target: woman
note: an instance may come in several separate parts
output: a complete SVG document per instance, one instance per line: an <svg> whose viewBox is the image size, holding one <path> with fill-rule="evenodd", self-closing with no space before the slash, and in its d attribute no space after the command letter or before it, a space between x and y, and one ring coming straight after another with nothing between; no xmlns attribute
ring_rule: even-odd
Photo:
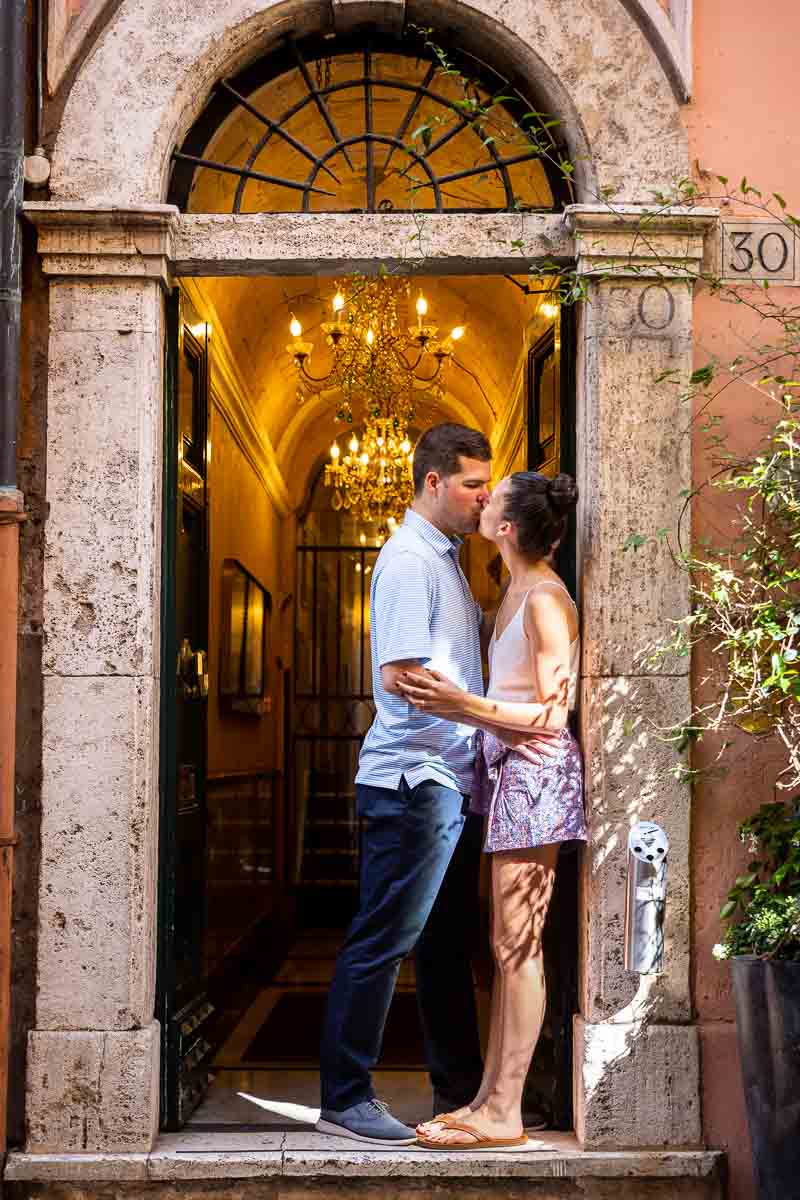
<svg viewBox="0 0 800 1200"><path fill-rule="evenodd" d="M523 1087L544 1018L546 996L541 939L561 843L586 840L580 750L566 723L574 703L579 655L579 625L576 607L551 563L578 495L574 479L562 473L551 480L535 472L519 472L500 482L481 516L480 533L496 544L511 575L489 645L490 683L486 698L467 693L437 672L409 671L398 685L417 708L479 727L474 808L486 816L485 851L491 855L492 935L495 971L489 1044L481 1089L470 1105L418 1126L418 1142L427 1148L470 1150L525 1148L521 1109ZM503 742L492 729L517 731ZM527 730L531 735L531 747L519 744Z"/></svg>

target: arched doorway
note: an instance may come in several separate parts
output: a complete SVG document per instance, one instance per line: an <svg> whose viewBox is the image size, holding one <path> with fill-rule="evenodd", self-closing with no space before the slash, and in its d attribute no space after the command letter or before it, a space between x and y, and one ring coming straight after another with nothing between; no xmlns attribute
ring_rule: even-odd
<svg viewBox="0 0 800 1200"><path fill-rule="evenodd" d="M471 51L511 65L543 109L557 109L575 170L577 208L560 213L431 213L420 240L415 214L379 213L180 213L165 206L173 147L182 143L215 83L275 46L289 24L298 38L333 25L326 5L253 5L241 0L199 11L191 32L162 25L158 0L122 1L113 26L81 69L67 101L54 156L51 202L30 207L50 284L50 438L59 451L48 459L50 584L45 616L55 681L46 693L45 800L51 811L85 790L85 771L94 772L104 797L91 821L96 839L115 853L117 891L104 905L59 900L98 936L70 943L69 967L81 972L80 1003L64 1003L64 946L47 896L62 869L61 828L44 828L38 980L40 1029L34 1030L28 1095L31 1146L74 1146L84 1104L94 1112L122 1087L130 1106L77 1147L150 1147L156 1126L160 1036L153 1014L155 836L158 750L152 722L158 688L157 603L161 486L156 469L161 442L162 287L180 276L292 277L412 263L431 273L513 274L521 259L513 243L524 236L526 264L576 261L591 281L581 321L577 373L584 520L581 543L584 589L584 741L592 763L588 796L597 850L586 864L581 922L581 1014L576 1023L577 1126L591 1145L686 1144L697 1140L697 1054L688 983L687 906L669 911L667 972L645 995L625 973L621 961L619 898L625 826L656 802L670 830L676 888L686 881L688 797L657 782L660 748L645 729L627 746L623 710L685 712L689 702L686 676L642 680L633 665L634 642L686 603L677 574L657 547L652 564L660 585L645 595L630 563L614 557L621 533L648 516L653 529L668 523L661 495L637 484L639 474L664 480L664 494L687 485L687 465L674 446L676 416L669 389L649 383L654 370L683 369L690 357L691 301L679 284L658 283L674 302L656 330L645 322L639 300L657 269L645 253L655 243L674 254L674 232L680 231L682 252L697 263L707 216L667 212L652 221L633 276L618 280L620 247L630 247L647 193L687 174L685 146L672 90L647 40L618 0L581 9L585 37L577 36L555 0L538 4L534 39L529 10L488 3L441 5ZM98 1045L108 1030L127 1063L124 1079L58 1094L47 1081L68 1076L40 1064L72 1062L71 1030L89 1030ZM100 745L62 719L75 696L114 725L113 742ZM92 447L92 478L114 480L113 501L84 476L85 430L94 426L96 401L107 415L114 437ZM275 470L281 456L273 445L262 474L277 498L278 523L297 505L296 480ZM629 1095L668 1077L682 1081L684 1102L651 1106L645 1122ZM115 601L114 621L98 623L79 645L69 639L86 602L104 611L107 580ZM307 426L289 422L284 449L311 455ZM75 498L93 517L76 540L68 517ZM88 383L71 392L71 406L61 405L66 363ZM103 354L70 338L90 320ZM635 209L609 215L602 198L610 188ZM621 61L629 63L626 105L616 99ZM410 3L380 7L413 20L422 14ZM625 395L624 437L619 437L619 394ZM510 425L497 436L508 447L517 435ZM126 127L121 129L119 95L125 95ZM593 30L603 27L602 44L595 53ZM107 913L114 937L100 931Z"/></svg>

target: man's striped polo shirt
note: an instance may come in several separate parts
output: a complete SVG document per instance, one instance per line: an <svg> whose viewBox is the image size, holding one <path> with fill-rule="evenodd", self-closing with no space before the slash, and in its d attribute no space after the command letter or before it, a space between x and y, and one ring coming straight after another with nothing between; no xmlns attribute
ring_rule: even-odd
<svg viewBox="0 0 800 1200"><path fill-rule="evenodd" d="M398 789L403 775L410 788L429 778L467 794L471 790L474 759L474 728L418 711L406 701L385 691L381 681L380 666L404 660L418 660L425 666L440 671L459 686L475 694L483 695L479 632L481 610L473 598L458 559L461 540L446 535L410 508L401 527L387 540L376 561L371 588L371 659L376 718L367 734L360 755L356 783Z"/></svg>

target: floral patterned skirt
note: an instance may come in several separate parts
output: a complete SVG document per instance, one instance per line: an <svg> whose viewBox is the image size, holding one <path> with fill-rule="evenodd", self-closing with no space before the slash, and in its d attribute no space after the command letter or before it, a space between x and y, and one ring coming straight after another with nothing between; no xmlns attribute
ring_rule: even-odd
<svg viewBox="0 0 800 1200"><path fill-rule="evenodd" d="M539 764L510 749L491 733L481 730L477 735L476 774L470 809L488 818L484 851L491 852L531 848L542 845L585 841L587 837L583 800L583 774L580 748L572 734L566 728L561 735L557 755L543 759Z"/></svg>

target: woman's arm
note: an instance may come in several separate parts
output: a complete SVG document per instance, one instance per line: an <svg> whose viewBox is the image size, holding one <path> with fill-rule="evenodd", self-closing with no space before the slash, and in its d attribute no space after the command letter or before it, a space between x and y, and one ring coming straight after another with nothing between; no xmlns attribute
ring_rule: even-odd
<svg viewBox="0 0 800 1200"><path fill-rule="evenodd" d="M527 598L523 621L529 644L533 689L543 698L541 702L514 702L476 696L459 688L438 672L429 671L423 676L411 671L398 677L397 688L412 702L423 710L480 727L499 726L511 731L545 731L558 734L566 725L568 713L569 660L570 637L565 611L557 596L549 592L533 592Z"/></svg>

